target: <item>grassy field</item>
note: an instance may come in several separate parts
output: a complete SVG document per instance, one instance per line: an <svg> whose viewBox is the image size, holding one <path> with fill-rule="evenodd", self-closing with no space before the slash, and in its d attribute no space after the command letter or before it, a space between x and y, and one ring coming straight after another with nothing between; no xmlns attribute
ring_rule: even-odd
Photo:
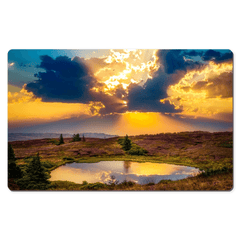
<svg viewBox="0 0 240 240"><path fill-rule="evenodd" d="M198 176L176 181L162 181L157 184L140 185L131 183L113 184L103 184L99 183L91 184L78 184L62 181L54 181L50 190L231 190L233 186L233 145L232 132L220 132L216 133L202 132L184 132L180 133L170 133L151 135L147 135L129 136L135 147L147 150L142 156L131 155L124 151L119 143L118 137L109 139L102 139L86 138L86 141L72 142L72 139L64 139L65 144L57 145L58 139L47 139L10 142L14 150L18 165L23 168L30 161L32 156L39 152L43 166L50 171L66 163L73 162L88 162L111 161L126 161L149 162L167 163L197 167L205 172Z"/></svg>

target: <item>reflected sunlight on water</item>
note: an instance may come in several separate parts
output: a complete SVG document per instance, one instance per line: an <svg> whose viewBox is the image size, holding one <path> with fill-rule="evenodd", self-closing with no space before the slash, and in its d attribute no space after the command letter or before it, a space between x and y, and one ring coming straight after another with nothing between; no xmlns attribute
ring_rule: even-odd
<svg viewBox="0 0 240 240"><path fill-rule="evenodd" d="M153 163L149 162L142 163L127 161L103 161L96 163L73 163L67 164L56 169L51 172L51 176L50 180L53 181L61 180L64 181L69 181L77 183L81 183L84 181L91 183L99 182L103 183L107 183L113 175L119 183L125 181L132 181L141 184L146 184L150 182L157 183L162 180L176 180L183 179L190 176L195 176L200 173L199 169L192 167L182 166L170 164L157 163Z"/></svg>

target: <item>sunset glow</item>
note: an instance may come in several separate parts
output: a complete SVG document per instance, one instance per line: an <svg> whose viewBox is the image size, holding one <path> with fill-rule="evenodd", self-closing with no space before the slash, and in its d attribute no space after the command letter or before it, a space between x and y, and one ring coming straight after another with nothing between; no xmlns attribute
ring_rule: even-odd
<svg viewBox="0 0 240 240"><path fill-rule="evenodd" d="M186 131L190 129L198 131L199 125L195 125L193 119L204 118L209 122L219 121L223 124L232 122L232 78L233 64L230 50L224 50L220 52L213 50L200 50L195 52L184 50L116 50L104 51L102 56L95 57L95 51L86 50L88 58L84 58L80 52L68 50L64 53L71 54L71 58L59 55L55 59L44 53L38 57L39 65L31 68L32 64L27 58L19 62L14 58L18 50L10 51L8 65L9 71L8 113L9 127L20 125L26 127L30 124L42 124L66 119L79 118L79 129L81 129L81 119L100 117L101 121L108 121L112 118L117 119L109 125L109 132L119 134L145 134L149 133ZM211 129L210 123L204 125L204 129ZM197 54L201 57L201 61L193 58ZM34 54L34 50L29 50L29 54ZM228 123L225 129L229 129Z"/></svg>

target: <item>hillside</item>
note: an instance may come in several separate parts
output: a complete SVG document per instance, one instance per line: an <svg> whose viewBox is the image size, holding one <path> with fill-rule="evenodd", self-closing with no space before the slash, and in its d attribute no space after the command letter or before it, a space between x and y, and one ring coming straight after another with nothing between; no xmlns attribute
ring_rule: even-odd
<svg viewBox="0 0 240 240"><path fill-rule="evenodd" d="M119 137L110 138L108 139L86 138L86 141L72 142L72 138L64 138L65 143L61 145L57 145L58 139L42 139L23 141L15 141L11 142L17 160L17 164L23 166L31 160L31 156L35 155L39 153L43 165L50 170L69 162L94 162L104 160L120 160L143 161L149 161L169 163L198 167L206 172L227 173L228 179L231 183L227 189L231 189L232 183L233 148L232 132L218 132L214 133L204 132L184 132L180 133L170 133L151 135L141 135L129 137L134 145L147 151L143 156L131 155L124 151L118 141Z"/></svg>

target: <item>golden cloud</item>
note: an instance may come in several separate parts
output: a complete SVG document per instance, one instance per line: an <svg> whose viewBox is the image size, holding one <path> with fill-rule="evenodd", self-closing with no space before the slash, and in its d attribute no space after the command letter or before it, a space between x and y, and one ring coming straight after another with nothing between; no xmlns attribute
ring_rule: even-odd
<svg viewBox="0 0 240 240"><path fill-rule="evenodd" d="M188 71L185 75L177 84L171 85L168 89L168 100L177 107L184 109L181 114L198 116L207 117L212 117L217 114L222 113L232 113L232 77L233 79L232 71L233 67L232 63L222 63L218 64L213 62L209 62L209 64L204 68L200 70L196 70Z"/></svg>

